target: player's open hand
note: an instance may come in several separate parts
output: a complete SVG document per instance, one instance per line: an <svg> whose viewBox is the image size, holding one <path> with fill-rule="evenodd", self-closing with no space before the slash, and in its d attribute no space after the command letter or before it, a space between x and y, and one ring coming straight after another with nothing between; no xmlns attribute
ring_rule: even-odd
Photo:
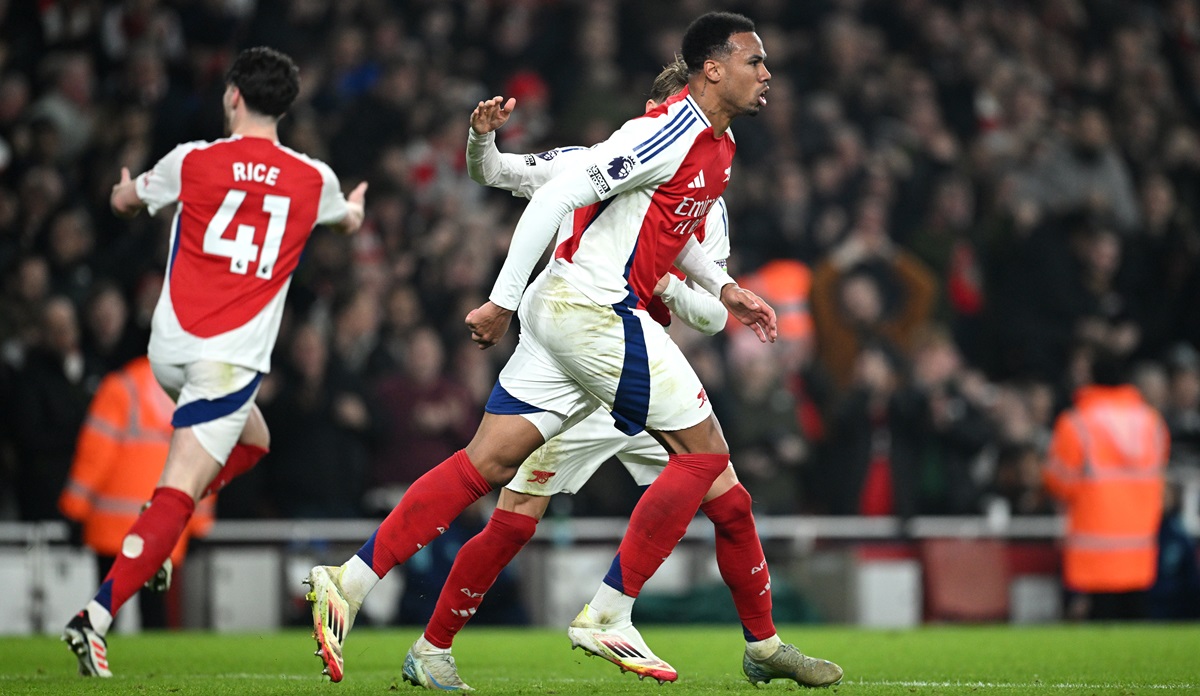
<svg viewBox="0 0 1200 696"><path fill-rule="evenodd" d="M777 335L776 315L774 309L752 292L733 284L728 284L721 289L721 301L736 319L753 330L762 342L775 342Z"/></svg>
<svg viewBox="0 0 1200 696"><path fill-rule="evenodd" d="M465 319L465 323L471 331L471 340L478 344L481 349L486 349L496 344L505 334L510 323L513 312L497 305L489 300L478 308L469 312Z"/></svg>
<svg viewBox="0 0 1200 696"><path fill-rule="evenodd" d="M122 185L129 184L132 180L130 172L128 167L121 167L121 173L119 182L112 187L114 191Z"/></svg>
<svg viewBox="0 0 1200 696"><path fill-rule="evenodd" d="M114 214L123 219L130 219L136 216L144 206L137 194L135 183L132 178L128 167L122 167L120 179L113 187L110 196L110 204Z"/></svg>
<svg viewBox="0 0 1200 696"><path fill-rule="evenodd" d="M347 202L365 208L365 196L368 186L367 182L363 181L356 186L347 197Z"/></svg>
<svg viewBox="0 0 1200 696"><path fill-rule="evenodd" d="M470 122L472 130L477 134L482 135L497 130L505 124L515 108L516 98L509 98L505 103L502 96L496 96L488 100L480 101L472 113Z"/></svg>

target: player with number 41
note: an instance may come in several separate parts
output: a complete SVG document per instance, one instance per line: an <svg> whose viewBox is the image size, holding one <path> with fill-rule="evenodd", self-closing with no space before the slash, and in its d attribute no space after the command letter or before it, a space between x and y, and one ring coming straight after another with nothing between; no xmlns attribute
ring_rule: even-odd
<svg viewBox="0 0 1200 696"><path fill-rule="evenodd" d="M198 501L254 466L269 449L269 431L254 399L263 376L268 370L291 277L314 226L324 224L347 233L358 230L364 217L365 182L344 198L337 178L326 164L280 145L276 126L299 92L299 72L291 58L270 48L251 48L240 53L227 75L223 103L229 137L211 142L192 142L177 146L151 169L134 179L125 168L110 197L115 214L129 219L145 208L152 214L174 205L166 279L153 316L148 353L156 379L176 403L171 444L158 489L123 541L122 550L93 599L66 626L63 637L77 657L81 675L109 677L106 635L120 606L158 572L178 540Z"/></svg>

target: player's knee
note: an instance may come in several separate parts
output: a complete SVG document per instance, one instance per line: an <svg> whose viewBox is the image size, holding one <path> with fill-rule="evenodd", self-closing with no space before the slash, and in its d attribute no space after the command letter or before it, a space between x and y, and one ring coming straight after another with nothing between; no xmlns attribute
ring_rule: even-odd
<svg viewBox="0 0 1200 696"><path fill-rule="evenodd" d="M530 517L539 522L548 508L549 496L536 496L515 492L505 487L501 492L496 508Z"/></svg>
<svg viewBox="0 0 1200 696"><path fill-rule="evenodd" d="M722 496L735 487L740 485L732 465L728 465L725 469L716 479L704 497L703 502L708 502Z"/></svg>

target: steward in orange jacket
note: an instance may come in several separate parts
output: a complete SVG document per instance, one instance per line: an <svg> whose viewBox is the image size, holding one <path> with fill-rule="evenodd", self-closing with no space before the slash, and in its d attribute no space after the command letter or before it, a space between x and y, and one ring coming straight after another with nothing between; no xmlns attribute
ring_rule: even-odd
<svg viewBox="0 0 1200 696"><path fill-rule="evenodd" d="M118 555L124 538L155 489L165 462L173 430L171 424L174 404L156 381L147 358L143 356L108 374L101 382L89 407L86 421L81 429L67 483L59 499L59 508L66 518L83 524L83 543L109 562ZM170 556L176 568L183 561L189 537L206 535L213 523L214 495L197 504L196 511Z"/></svg>
<svg viewBox="0 0 1200 696"><path fill-rule="evenodd" d="M1093 605L1087 613L1093 618L1139 618L1143 594L1155 582L1158 550L1157 537L1162 515L1165 468L1169 451L1169 435L1163 418L1130 385L1097 383L1077 390L1073 407L1061 414L1056 423L1043 476L1047 489L1066 506L1067 523L1063 564L1065 586L1071 591L1093 595ZM1105 382L1095 365L1096 382Z"/></svg>

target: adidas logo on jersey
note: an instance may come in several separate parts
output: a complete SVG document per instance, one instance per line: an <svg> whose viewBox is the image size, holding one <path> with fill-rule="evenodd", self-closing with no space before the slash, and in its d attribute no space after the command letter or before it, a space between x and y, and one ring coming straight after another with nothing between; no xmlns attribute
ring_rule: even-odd
<svg viewBox="0 0 1200 696"><path fill-rule="evenodd" d="M705 179L704 172L701 170L695 178L688 184L688 188L692 189L701 188L705 187Z"/></svg>

